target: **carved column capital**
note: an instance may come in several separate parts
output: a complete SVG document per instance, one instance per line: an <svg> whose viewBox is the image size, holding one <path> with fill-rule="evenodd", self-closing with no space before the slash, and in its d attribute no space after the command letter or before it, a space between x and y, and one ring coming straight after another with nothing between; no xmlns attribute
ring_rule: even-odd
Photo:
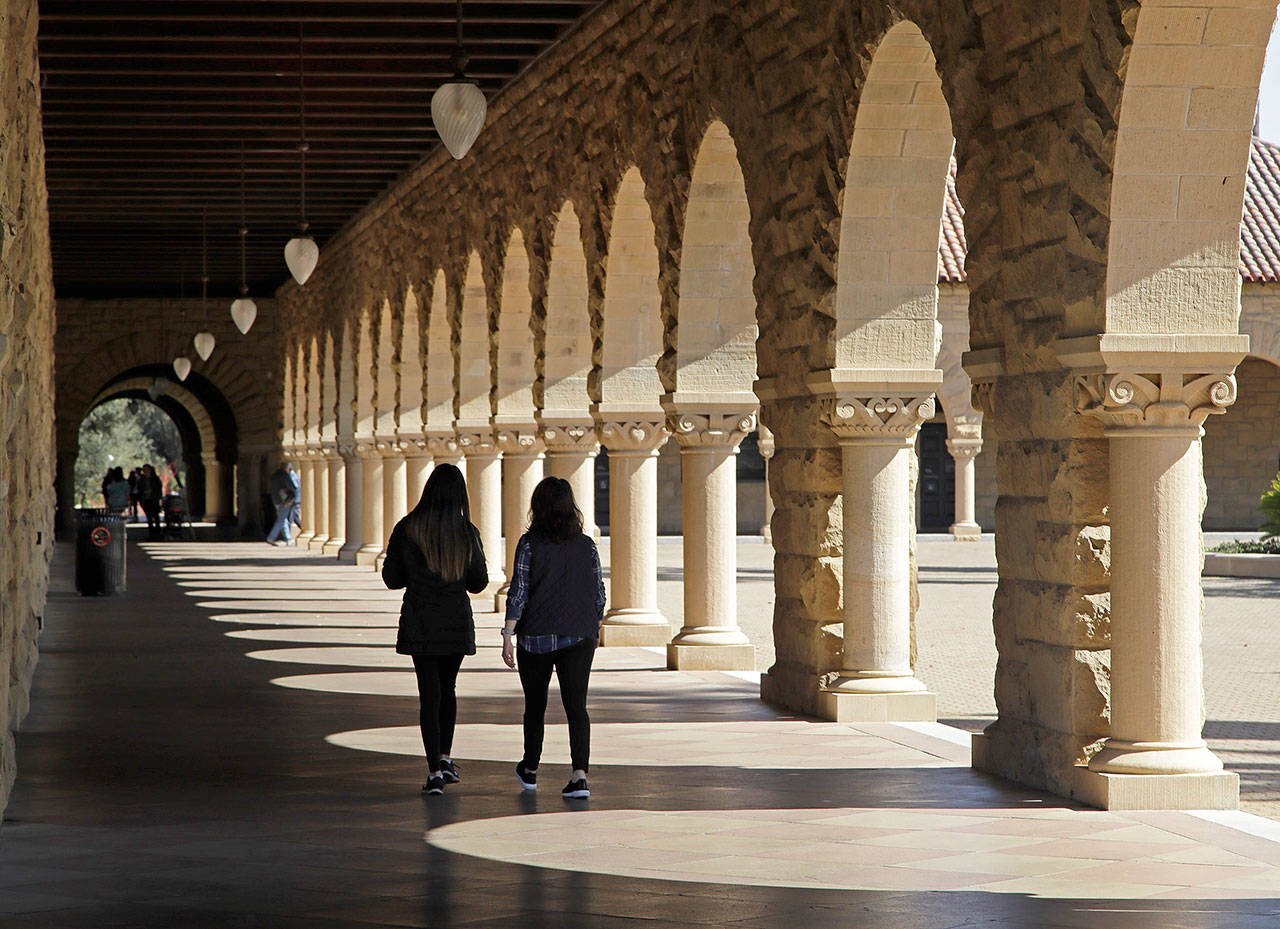
<svg viewBox="0 0 1280 929"><path fill-rule="evenodd" d="M745 436L755 429L757 420L756 410L721 411L705 413L675 410L668 413L667 425L682 449L709 448L736 448Z"/></svg>
<svg viewBox="0 0 1280 929"><path fill-rule="evenodd" d="M821 419L843 444L855 442L890 443L911 444L921 424L935 415L934 395L900 396L851 395L841 394L825 400Z"/></svg>
<svg viewBox="0 0 1280 929"><path fill-rule="evenodd" d="M396 434L402 453L408 458L426 457L428 455L426 438L420 434Z"/></svg>
<svg viewBox="0 0 1280 929"><path fill-rule="evenodd" d="M776 449L774 435L765 425L759 423L758 427L757 442L759 453L766 461L772 458Z"/></svg>
<svg viewBox="0 0 1280 929"><path fill-rule="evenodd" d="M982 448L982 440L969 438L947 439L946 445L953 459L959 460L976 458Z"/></svg>
<svg viewBox="0 0 1280 929"><path fill-rule="evenodd" d="M359 456L359 451L358 446L355 440L348 439L339 441L336 446L336 450L339 456L345 459L352 459Z"/></svg>
<svg viewBox="0 0 1280 929"><path fill-rule="evenodd" d="M611 454L654 454L669 439L670 433L663 419L627 419L601 421L597 427L597 434L600 441Z"/></svg>
<svg viewBox="0 0 1280 929"><path fill-rule="evenodd" d="M390 458L403 457L405 446L398 436L387 436L378 438L378 445L379 453L385 458Z"/></svg>
<svg viewBox="0 0 1280 929"><path fill-rule="evenodd" d="M1209 415L1223 413L1236 401L1237 389L1234 373L1218 372L1189 374L1179 371L1139 373L1133 369L1079 375L1076 379L1076 409L1102 420L1108 434L1132 434L1133 430L1190 431L1199 436L1203 422Z"/></svg>
<svg viewBox="0 0 1280 929"><path fill-rule="evenodd" d="M324 443L319 447L321 456L327 460L332 460L340 457L340 448L336 442Z"/></svg>
<svg viewBox="0 0 1280 929"><path fill-rule="evenodd" d="M494 428L494 440L499 450L505 455L530 457L542 454L544 450L544 445L535 424L510 424Z"/></svg>
<svg viewBox="0 0 1280 929"><path fill-rule="evenodd" d="M595 454L599 447L594 421L589 418L570 420L540 420L541 438L545 444L548 454Z"/></svg>
<svg viewBox="0 0 1280 929"><path fill-rule="evenodd" d="M425 447L432 458L455 458L459 453L459 446L456 436L451 434L429 434L424 436Z"/></svg>
<svg viewBox="0 0 1280 929"><path fill-rule="evenodd" d="M363 459L369 459L379 457L378 441L372 437L359 437L354 440L354 447L355 455Z"/></svg>
<svg viewBox="0 0 1280 929"><path fill-rule="evenodd" d="M492 431L466 430L459 430L457 434L457 447L465 457L474 457L495 456L500 453Z"/></svg>

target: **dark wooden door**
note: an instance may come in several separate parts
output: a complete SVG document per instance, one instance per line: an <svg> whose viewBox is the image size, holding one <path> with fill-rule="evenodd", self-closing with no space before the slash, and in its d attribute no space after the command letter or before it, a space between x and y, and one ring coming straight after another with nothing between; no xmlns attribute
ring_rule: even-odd
<svg viewBox="0 0 1280 929"><path fill-rule="evenodd" d="M925 423L922 428L919 437L919 465L920 505L919 526L922 531L946 531L954 520L955 487L954 472L954 462L946 446L946 425L942 423Z"/></svg>

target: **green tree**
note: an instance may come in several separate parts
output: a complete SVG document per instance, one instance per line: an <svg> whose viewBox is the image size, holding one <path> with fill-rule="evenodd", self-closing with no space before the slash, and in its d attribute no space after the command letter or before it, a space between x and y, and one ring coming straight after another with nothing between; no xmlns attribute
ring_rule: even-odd
<svg viewBox="0 0 1280 929"><path fill-rule="evenodd" d="M1262 528L1264 540L1280 536L1280 473L1273 479L1270 489L1261 496L1259 507L1264 517Z"/></svg>
<svg viewBox="0 0 1280 929"><path fill-rule="evenodd" d="M141 399L118 399L103 404L91 411L81 424L78 455L75 470L76 505L101 506L101 481L108 468L120 466L125 474L145 463L152 463L159 473L169 461L181 461L181 438L176 426L168 415L156 405Z"/></svg>

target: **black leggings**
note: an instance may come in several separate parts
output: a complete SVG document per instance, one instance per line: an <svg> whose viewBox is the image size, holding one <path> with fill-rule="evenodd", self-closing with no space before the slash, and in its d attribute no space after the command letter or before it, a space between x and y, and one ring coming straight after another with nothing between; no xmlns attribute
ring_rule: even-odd
<svg viewBox="0 0 1280 929"><path fill-rule="evenodd" d="M450 755L457 715L456 680L463 657L463 655L413 655L413 659L420 699L420 726L429 772L440 772L442 755Z"/></svg>
<svg viewBox="0 0 1280 929"><path fill-rule="evenodd" d="M555 670L568 723L572 765L575 770L588 771L590 748L590 721L586 706L589 676L596 645L595 639L587 639L578 644L546 654L536 654L518 648L518 670L525 696L523 765L526 769L535 770L539 763L543 745L545 717L551 673Z"/></svg>

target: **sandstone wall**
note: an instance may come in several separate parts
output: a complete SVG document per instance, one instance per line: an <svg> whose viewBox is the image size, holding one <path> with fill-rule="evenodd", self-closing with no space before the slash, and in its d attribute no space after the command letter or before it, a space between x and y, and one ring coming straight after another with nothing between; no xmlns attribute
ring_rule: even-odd
<svg viewBox="0 0 1280 929"><path fill-rule="evenodd" d="M1256 530L1262 521L1258 506L1260 494L1268 489L1280 468L1280 368L1269 361L1249 357L1237 370L1238 400L1224 414L1210 417L1204 427L1203 451L1207 501L1203 522L1205 530Z"/></svg>
<svg viewBox="0 0 1280 929"><path fill-rule="evenodd" d="M29 689L37 655L36 643L48 585L48 568L53 539L53 361L54 317L37 56L37 10L33 0L0 0L0 809L6 803L16 772L14 734L29 708Z"/></svg>

